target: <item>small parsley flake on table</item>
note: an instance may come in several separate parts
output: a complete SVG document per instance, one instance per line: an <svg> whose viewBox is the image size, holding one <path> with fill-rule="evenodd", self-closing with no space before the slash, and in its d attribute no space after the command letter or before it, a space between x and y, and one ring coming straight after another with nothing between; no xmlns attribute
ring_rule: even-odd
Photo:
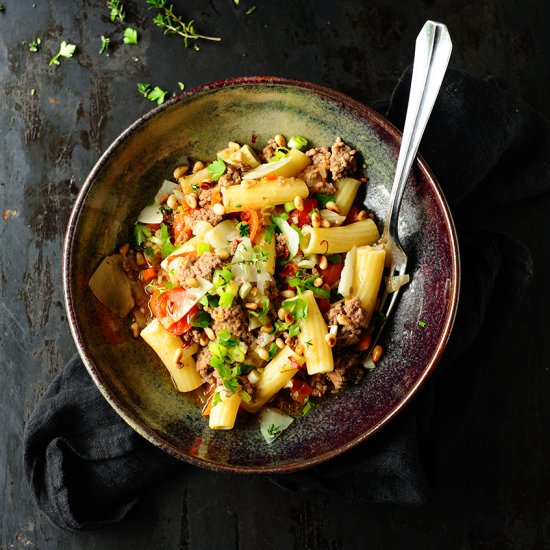
<svg viewBox="0 0 550 550"><path fill-rule="evenodd" d="M106 37L103 35L101 35L101 49L99 50L99 54L102 54L107 52L111 42L110 38Z"/></svg>
<svg viewBox="0 0 550 550"><path fill-rule="evenodd" d="M138 83L137 86L139 93L148 100L157 102L157 104L161 104L165 101L165 97L168 92L161 89L158 85L153 88L147 83Z"/></svg>
<svg viewBox="0 0 550 550"><path fill-rule="evenodd" d="M134 29L130 27L127 27L124 31L123 40L124 44L131 45L137 45L139 40L138 39L138 35L137 30Z"/></svg>
<svg viewBox="0 0 550 550"><path fill-rule="evenodd" d="M65 42L67 41L62 41L60 45L58 53L50 60L49 65L59 65L59 58L61 57L68 58L72 58L76 49L76 45Z"/></svg>

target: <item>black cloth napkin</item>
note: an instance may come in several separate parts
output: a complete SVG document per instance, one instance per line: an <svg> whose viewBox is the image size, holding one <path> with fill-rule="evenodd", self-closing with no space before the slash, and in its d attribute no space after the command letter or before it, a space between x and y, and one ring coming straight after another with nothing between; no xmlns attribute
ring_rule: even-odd
<svg viewBox="0 0 550 550"><path fill-rule="evenodd" d="M441 184L454 215L461 247L462 289L455 327L440 366L412 404L381 432L362 445L336 459L302 472L271 477L272 481L285 488L299 491L314 490L363 502L380 503L422 504L431 497L428 480L444 467L465 425L485 365L489 360L532 278L532 260L527 248L511 237L486 230L478 221L485 210L499 204L511 204L550 189L550 125L525 104L494 84L450 69L446 75L420 150ZM24 463L26 475L39 508L55 523L63 528L77 530L97 528L121 520L136 503L143 488L184 464L158 450L127 426L110 407L93 384L78 356L71 360L45 393L26 425L24 440ZM398 128L402 128L409 94L411 71L409 67L399 81L389 104L377 106Z"/></svg>

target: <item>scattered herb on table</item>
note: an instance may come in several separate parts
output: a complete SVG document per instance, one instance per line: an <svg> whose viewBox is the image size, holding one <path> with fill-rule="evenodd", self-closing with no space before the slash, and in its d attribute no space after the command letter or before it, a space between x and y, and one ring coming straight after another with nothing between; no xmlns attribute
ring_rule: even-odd
<svg viewBox="0 0 550 550"><path fill-rule="evenodd" d="M34 88L33 87L30 91L30 95L33 96L36 94L36 89Z"/></svg>
<svg viewBox="0 0 550 550"><path fill-rule="evenodd" d="M220 42L221 38L208 36L197 33L194 26L194 19L187 22L183 21L182 17L173 13L173 4L167 4L166 0L145 0L149 5L149 9L155 9L159 10L153 21L156 26L164 30L164 34L169 35L175 34L181 36L184 41L185 47L189 47L189 41L201 39ZM194 47L197 51L199 48L195 42Z"/></svg>
<svg viewBox="0 0 550 550"><path fill-rule="evenodd" d="M185 88L185 84L183 82L179 81L178 82L179 89L183 91Z"/></svg>
<svg viewBox="0 0 550 550"><path fill-rule="evenodd" d="M130 27L127 27L124 31L123 40L124 44L131 45L137 45L138 43L138 35L137 30L134 29Z"/></svg>
<svg viewBox="0 0 550 550"><path fill-rule="evenodd" d="M110 18L112 22L117 21L124 22L125 17L125 13L123 5L119 0L107 0L107 6L110 11Z"/></svg>
<svg viewBox="0 0 550 550"><path fill-rule="evenodd" d="M424 328L426 326L426 322L422 321L419 321L418 324L419 327Z"/></svg>
<svg viewBox="0 0 550 550"><path fill-rule="evenodd" d="M137 86L139 93L148 100L157 102L157 104L161 104L165 101L165 97L168 92L162 89L158 86L152 87L148 84L144 83L138 83Z"/></svg>
<svg viewBox="0 0 550 550"><path fill-rule="evenodd" d="M101 54L106 53L110 45L111 39L102 35L101 36L101 49L99 50L99 54Z"/></svg>
<svg viewBox="0 0 550 550"><path fill-rule="evenodd" d="M257 6L255 5L253 6L246 11L246 15L249 15L255 12L257 8Z"/></svg>
<svg viewBox="0 0 550 550"><path fill-rule="evenodd" d="M65 42L67 41L62 41L58 53L50 60L49 65L59 65L59 58L62 57L68 58L72 58L76 49L76 45Z"/></svg>
<svg viewBox="0 0 550 550"><path fill-rule="evenodd" d="M41 44L41 38L37 37L34 41L30 42L28 47L30 52L38 52L39 49Z"/></svg>
<svg viewBox="0 0 550 550"><path fill-rule="evenodd" d="M4 13L6 10L5 6L4 4L0 4L0 13Z"/></svg>

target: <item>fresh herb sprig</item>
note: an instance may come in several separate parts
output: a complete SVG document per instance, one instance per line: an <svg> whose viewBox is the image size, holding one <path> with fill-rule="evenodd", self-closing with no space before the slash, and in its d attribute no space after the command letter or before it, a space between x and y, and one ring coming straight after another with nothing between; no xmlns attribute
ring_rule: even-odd
<svg viewBox="0 0 550 550"><path fill-rule="evenodd" d="M158 86L153 87L146 83L138 83L137 86L139 93L148 100L157 102L157 104L161 104L165 101L165 97L168 92L162 89Z"/></svg>
<svg viewBox="0 0 550 550"><path fill-rule="evenodd" d="M101 35L101 49L99 50L99 54L102 54L107 52L111 42L110 38L106 37L103 35Z"/></svg>
<svg viewBox="0 0 550 550"><path fill-rule="evenodd" d="M169 35L175 34L182 37L186 48L190 45L189 41L200 39L214 41L220 41L221 37L216 37L208 36L197 33L194 26L194 19L187 22L183 21L182 17L173 13L173 4L167 4L166 0L146 0L149 5L149 9L156 9L160 12L154 17L153 21L156 26L164 30L164 34ZM198 51L198 46L195 41L194 47Z"/></svg>
<svg viewBox="0 0 550 550"><path fill-rule="evenodd" d="M34 52L38 52L38 51L40 48L41 43L41 39L42 38L38 37L33 41L28 44L29 51Z"/></svg>
<svg viewBox="0 0 550 550"><path fill-rule="evenodd" d="M130 27L128 27L124 30L123 39L124 44L131 45L137 45L139 40L137 30L134 29Z"/></svg>

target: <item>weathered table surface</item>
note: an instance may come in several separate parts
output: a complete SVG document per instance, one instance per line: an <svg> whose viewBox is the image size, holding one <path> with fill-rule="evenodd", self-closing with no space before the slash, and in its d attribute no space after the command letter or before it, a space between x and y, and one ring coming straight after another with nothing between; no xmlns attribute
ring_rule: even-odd
<svg viewBox="0 0 550 550"><path fill-rule="evenodd" d="M27 418L48 384L75 350L66 321L61 284L61 252L64 229L78 189L102 151L132 121L153 106L137 93L136 82L147 82L177 93L179 81L188 88L225 77L266 74L309 80L332 87L368 104L388 95L404 67L411 61L415 35L428 17L448 24L455 45L451 65L479 76L490 76L549 116L550 64L550 5L543 0L390 1L296 2L259 3L255 12L247 14L253 0L223 0L175 2L176 12L195 19L198 31L223 37L222 43L200 42L200 51L184 48L181 39L165 36L152 23L145 1L126 0L127 23L139 31L139 46L122 44L123 25L110 23L105 2L93 0L82 2L4 0L5 12L0 13L0 221L0 548L9 548L423 548L549 548L549 432L548 316L543 305L550 303L545 278L549 266L548 197L526 202L507 214L516 234L533 249L536 271L533 287L511 326L506 346L485 372L486 383L469 420L460 456L448 467L435 503L419 508L359 505L342 500L289 494L263 479L216 474L189 467L149 491L129 518L118 526L94 533L68 533L53 527L34 505L21 468L22 432ZM57 66L47 65L62 39L77 44L77 53ZM99 55L101 34L111 37L110 55ZM37 53L29 50L29 42L41 38Z"/></svg>

